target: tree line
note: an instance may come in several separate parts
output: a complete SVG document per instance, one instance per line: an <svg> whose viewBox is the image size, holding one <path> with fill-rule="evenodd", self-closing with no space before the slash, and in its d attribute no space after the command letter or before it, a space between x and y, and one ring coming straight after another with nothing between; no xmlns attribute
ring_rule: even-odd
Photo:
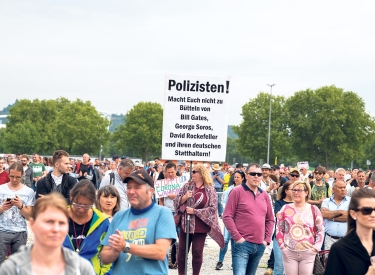
<svg viewBox="0 0 375 275"><path fill-rule="evenodd" d="M0 129L0 151L16 153L30 153L50 154L57 149L63 149L74 155L79 155L85 152L96 156L101 148L106 156L117 154L143 158L147 160L152 157L161 155L163 110L161 104L150 102L140 102L127 112L123 123L116 127L113 133L108 131L109 121L101 116L90 102L81 100L71 101L65 98L59 98L55 100L19 100L15 106L11 107L6 129ZM366 160L374 156L375 146L374 130L375 126L374 119L365 110L364 101L356 93L333 86L325 86L314 90L308 89L296 92L289 98L282 96L272 96L272 106L270 160L271 164L280 163L291 165L298 161L307 160L311 163L334 167L342 166L349 167L352 160L355 166L366 167ZM268 127L270 94L262 92L242 106L242 124L232 127L237 138L228 137L227 148L227 163L238 162L265 161L267 156Z"/></svg>

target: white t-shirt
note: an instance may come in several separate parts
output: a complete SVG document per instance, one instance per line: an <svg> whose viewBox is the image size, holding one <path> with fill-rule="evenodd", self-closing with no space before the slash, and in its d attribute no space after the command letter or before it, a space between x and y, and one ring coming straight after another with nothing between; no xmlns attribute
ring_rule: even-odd
<svg viewBox="0 0 375 275"><path fill-rule="evenodd" d="M27 227L26 220L22 215L19 210L16 206L12 206L11 208L3 212L0 216L0 231L9 232L23 232L27 231ZM9 188L8 184L0 185L0 205L9 197L13 198L17 195L25 206L34 206L35 200L35 194L33 190L23 184L21 189L14 191Z"/></svg>
<svg viewBox="0 0 375 275"><path fill-rule="evenodd" d="M56 176L52 173L51 172L51 176L54 181L56 185L57 186L58 186L62 183L63 175L62 175L58 177Z"/></svg>

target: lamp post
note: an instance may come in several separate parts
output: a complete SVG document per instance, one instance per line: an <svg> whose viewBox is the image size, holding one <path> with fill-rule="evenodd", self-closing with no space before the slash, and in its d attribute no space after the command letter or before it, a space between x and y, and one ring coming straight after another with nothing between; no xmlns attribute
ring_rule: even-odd
<svg viewBox="0 0 375 275"><path fill-rule="evenodd" d="M277 84L267 84L270 88L270 102L269 117L268 134L268 139L267 156L267 163L269 164L270 147L270 136L271 124L271 120L272 104L272 87Z"/></svg>

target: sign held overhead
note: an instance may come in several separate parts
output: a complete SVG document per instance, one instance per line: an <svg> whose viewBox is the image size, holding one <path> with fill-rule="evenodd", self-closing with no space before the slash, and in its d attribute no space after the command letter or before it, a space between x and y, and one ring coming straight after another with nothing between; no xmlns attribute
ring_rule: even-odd
<svg viewBox="0 0 375 275"><path fill-rule="evenodd" d="M210 77L196 76L166 75L165 82L164 112L163 119L162 159L194 160L197 161L225 161L227 136L227 102L229 94L230 81L230 77Z"/></svg>

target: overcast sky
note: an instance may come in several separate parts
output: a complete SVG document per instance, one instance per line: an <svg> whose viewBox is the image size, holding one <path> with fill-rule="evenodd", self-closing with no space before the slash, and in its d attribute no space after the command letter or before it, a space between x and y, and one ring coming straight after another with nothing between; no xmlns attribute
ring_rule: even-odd
<svg viewBox="0 0 375 275"><path fill-rule="evenodd" d="M290 96L296 91L333 84L347 91L353 91L365 100L367 109L371 115L375 116L371 103L375 100L375 1L174 1L124 1L28 1L2 0L0 7L0 109L14 103L15 99L54 99L62 96L72 100L78 98L91 101L97 109L111 113L125 113L140 101L151 101L163 104L164 92L164 77L166 73L196 75L230 76L229 124L239 124L242 119L240 114L242 105L261 91L269 92L268 84L275 84L272 94Z"/></svg>

